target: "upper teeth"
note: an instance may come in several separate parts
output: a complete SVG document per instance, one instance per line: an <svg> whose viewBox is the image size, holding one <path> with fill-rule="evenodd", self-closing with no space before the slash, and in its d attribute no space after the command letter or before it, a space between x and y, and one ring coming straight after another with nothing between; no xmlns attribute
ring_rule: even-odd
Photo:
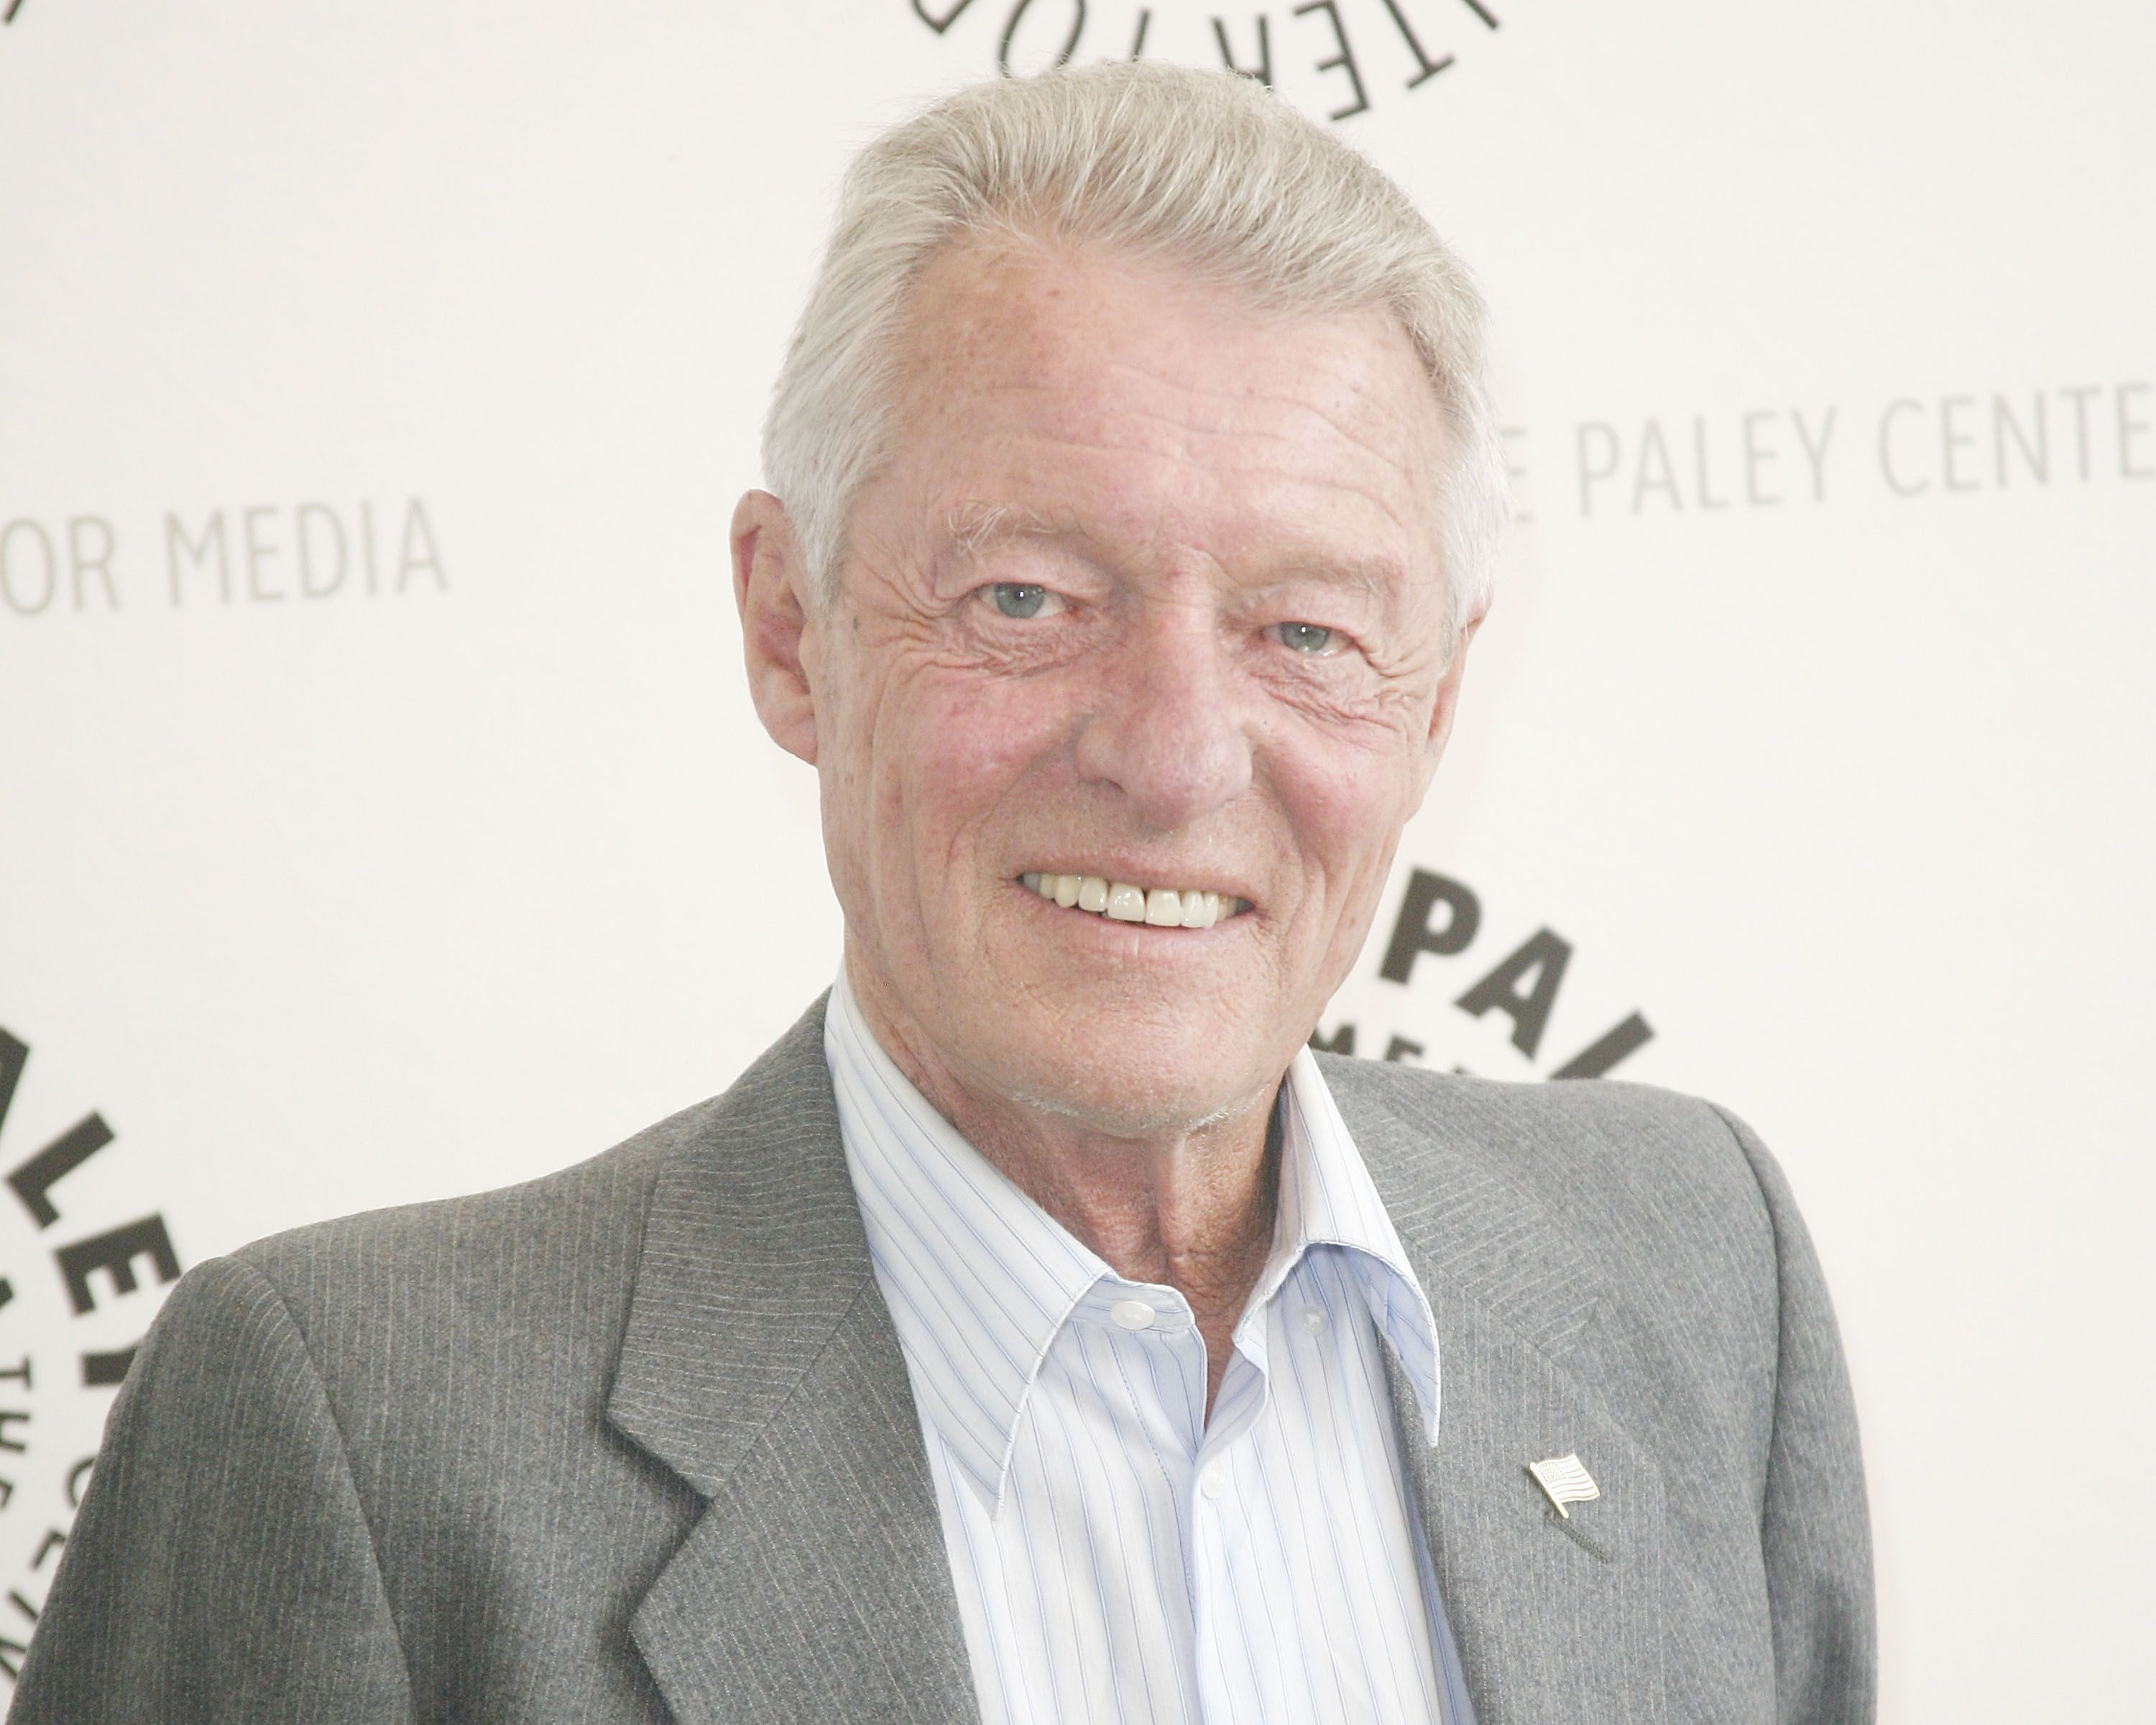
<svg viewBox="0 0 2156 1725"><path fill-rule="evenodd" d="M1023 886L1063 906L1103 915L1114 920L1166 927L1204 928L1248 906L1240 898L1200 889L1147 888L1103 877L1029 871L1021 876Z"/></svg>

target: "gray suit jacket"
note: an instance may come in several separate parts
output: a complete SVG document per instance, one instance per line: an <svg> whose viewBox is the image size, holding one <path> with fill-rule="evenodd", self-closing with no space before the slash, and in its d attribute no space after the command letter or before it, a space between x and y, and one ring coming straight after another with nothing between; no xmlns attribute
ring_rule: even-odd
<svg viewBox="0 0 2156 1725"><path fill-rule="evenodd" d="M978 1713L907 1373L870 1267L822 1052L820 1004L728 1091L577 1168L509 1191L331 1222L262 1242L192 1271L173 1292L121 1390L8 1717L76 1725L224 1721L969 1721ZM1703 1103L1602 1081L1518 1087L1328 1058L1325 1071L1435 1307L1442 1348L1440 1443L1403 1445L1480 1725L1869 1719L1874 1665L1867 1531L1854 1420L1825 1290L1779 1171L1748 1131ZM1528 1476L1527 1462L1576 1450L1603 1493L1560 1522ZM1419 1418L1396 1381L1403 1430Z"/></svg>

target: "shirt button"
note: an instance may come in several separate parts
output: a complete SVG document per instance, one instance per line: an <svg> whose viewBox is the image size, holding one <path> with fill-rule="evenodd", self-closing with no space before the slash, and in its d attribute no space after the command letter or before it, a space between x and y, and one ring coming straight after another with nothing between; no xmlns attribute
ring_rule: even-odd
<svg viewBox="0 0 2156 1725"><path fill-rule="evenodd" d="M1125 1330L1133 1332L1143 1331L1152 1327L1157 1317L1154 1309L1146 1302L1137 1300L1125 1300L1116 1302L1111 1308L1111 1316L1114 1322Z"/></svg>
<svg viewBox="0 0 2156 1725"><path fill-rule="evenodd" d="M1199 1488L1204 1496L1209 1500L1217 1500L1225 1493L1229 1485L1229 1470L1224 1461L1215 1461L1201 1472L1199 1481Z"/></svg>
<svg viewBox="0 0 2156 1725"><path fill-rule="evenodd" d="M1327 1317L1321 1308L1312 1306L1305 1307L1301 1313L1301 1324L1304 1330L1312 1335L1322 1333L1327 1327Z"/></svg>

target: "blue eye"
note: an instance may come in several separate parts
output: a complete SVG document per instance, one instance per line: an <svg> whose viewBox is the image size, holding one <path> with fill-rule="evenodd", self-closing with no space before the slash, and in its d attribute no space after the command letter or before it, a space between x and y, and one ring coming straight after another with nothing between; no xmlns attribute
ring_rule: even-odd
<svg viewBox="0 0 2156 1725"><path fill-rule="evenodd" d="M1000 613L1006 617L1021 619L1032 618L1040 614L1047 598L1046 590L1040 585L998 582L991 589L994 604Z"/></svg>
<svg viewBox="0 0 2156 1725"><path fill-rule="evenodd" d="M1278 636L1284 644L1297 653L1313 655L1323 652L1332 644L1334 631L1328 628L1301 622L1291 622L1277 625Z"/></svg>

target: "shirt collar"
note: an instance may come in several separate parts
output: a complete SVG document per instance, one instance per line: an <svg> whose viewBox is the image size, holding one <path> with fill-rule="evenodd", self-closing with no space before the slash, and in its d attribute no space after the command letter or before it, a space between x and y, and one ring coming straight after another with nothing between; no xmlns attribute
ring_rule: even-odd
<svg viewBox="0 0 2156 1725"><path fill-rule="evenodd" d="M841 969L826 1013L825 1042L845 1152L879 1281L891 1310L924 1418L991 1508L999 1505L1019 1422L1041 1364L1064 1325L1102 1282L1129 1286L972 1147L901 1072L867 1027ZM1341 1246L1352 1255L1373 1319L1407 1374L1434 1444L1438 1410L1437 1337L1428 1301L1313 1056L1306 1048L1297 1053L1283 1086L1281 1198L1273 1248L1236 1336L1237 1348L1265 1366L1263 1310L1312 1245Z"/></svg>

